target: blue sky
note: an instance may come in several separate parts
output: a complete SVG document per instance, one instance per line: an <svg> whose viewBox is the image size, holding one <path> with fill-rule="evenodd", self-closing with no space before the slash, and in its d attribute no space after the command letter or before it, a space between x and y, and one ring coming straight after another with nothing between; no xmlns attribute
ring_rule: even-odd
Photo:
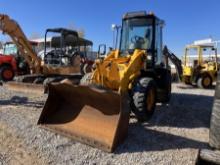
<svg viewBox="0 0 220 165"><path fill-rule="evenodd" d="M112 46L112 36L111 25L112 23L121 24L121 19L123 14L129 11L137 11L141 10L152 11L161 19L165 20L166 24L164 31L164 43L175 53L179 55L183 55L184 46L194 41L194 40L207 38L211 36L214 39L220 39L220 11L219 13L220 0L71 0L23 0L0 0L0 13L5 13L18 22L27 36L29 36L34 33L37 33L43 36L46 28L59 27L66 27L74 25L75 27L84 29L86 37L94 42L94 50L96 50L98 45L105 42L108 46Z"/></svg>

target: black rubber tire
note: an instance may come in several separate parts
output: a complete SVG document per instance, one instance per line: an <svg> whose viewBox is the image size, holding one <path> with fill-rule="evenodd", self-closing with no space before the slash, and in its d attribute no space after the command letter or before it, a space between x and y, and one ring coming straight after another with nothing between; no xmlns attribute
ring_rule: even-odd
<svg viewBox="0 0 220 165"><path fill-rule="evenodd" d="M80 85L84 85L87 86L92 84L92 79L93 73L86 73L82 78L80 81Z"/></svg>
<svg viewBox="0 0 220 165"><path fill-rule="evenodd" d="M134 113L138 120L138 121L143 122L149 120L152 116L155 110L156 102L156 96L157 90L155 81L151 78L143 77L136 81L136 82L132 91L132 95L131 108L132 112ZM153 103L151 107L151 109L147 109L147 100L149 96L150 90L153 90L154 94Z"/></svg>
<svg viewBox="0 0 220 165"><path fill-rule="evenodd" d="M220 78L219 76L218 81L216 85L215 95L212 111L210 125L209 143L210 146L214 148L219 150L220 148Z"/></svg>
<svg viewBox="0 0 220 165"><path fill-rule="evenodd" d="M6 65L1 67L0 68L0 79L3 81L9 81L13 80L13 79L15 75L14 71L13 71L12 67ZM4 76L4 72L6 71L10 71L12 74L12 76L8 78Z"/></svg>
<svg viewBox="0 0 220 165"><path fill-rule="evenodd" d="M212 80L211 76L210 76L206 74L204 75L202 75L202 76L198 78L197 82L197 86L200 88L202 88L206 89L211 88L212 84ZM209 78L210 80L210 84L208 85L207 86L204 82L205 78Z"/></svg>
<svg viewBox="0 0 220 165"><path fill-rule="evenodd" d="M166 103L170 101L171 97L172 83L172 79L171 75L168 74L165 82L166 84L166 89L163 90L165 91L159 94L161 95L157 97L159 98L160 96L160 98L159 102L164 103Z"/></svg>

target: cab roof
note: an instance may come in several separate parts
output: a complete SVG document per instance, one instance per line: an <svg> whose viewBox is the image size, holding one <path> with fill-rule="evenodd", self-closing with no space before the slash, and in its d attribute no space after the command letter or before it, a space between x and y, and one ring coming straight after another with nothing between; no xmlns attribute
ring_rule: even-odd
<svg viewBox="0 0 220 165"><path fill-rule="evenodd" d="M155 18L159 19L151 12L147 13L146 11L137 11L133 12L127 12L125 15L124 13L123 20L135 18Z"/></svg>
<svg viewBox="0 0 220 165"><path fill-rule="evenodd" d="M147 13L146 11L138 11L134 12L129 12L125 14L124 13L123 20L127 20L135 18L139 19L137 18L144 18L153 19L158 21L163 25L165 25L165 21L161 19L154 15L154 13L152 12Z"/></svg>
<svg viewBox="0 0 220 165"><path fill-rule="evenodd" d="M78 37L78 32L77 31L64 28L50 28L46 30L46 33L49 32L62 33L64 35L69 35L70 34L75 36Z"/></svg>
<svg viewBox="0 0 220 165"><path fill-rule="evenodd" d="M185 47L189 49L192 48L214 48L216 47L212 45L208 45L202 44L200 45L188 45Z"/></svg>
<svg viewBox="0 0 220 165"><path fill-rule="evenodd" d="M83 38L77 37L71 36L73 35L69 35L65 37L64 40L63 39L65 45L68 46L92 46L93 44L93 42L89 40ZM51 44L52 47L59 47L61 43L61 37L59 36L54 36L56 37L52 37Z"/></svg>

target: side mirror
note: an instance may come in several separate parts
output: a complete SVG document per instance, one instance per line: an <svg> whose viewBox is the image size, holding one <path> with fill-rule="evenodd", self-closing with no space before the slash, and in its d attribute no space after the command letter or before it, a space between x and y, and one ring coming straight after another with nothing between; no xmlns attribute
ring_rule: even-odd
<svg viewBox="0 0 220 165"><path fill-rule="evenodd" d="M106 51L106 45L105 44L101 44L100 46L99 44L98 53L98 58L101 58L105 57Z"/></svg>

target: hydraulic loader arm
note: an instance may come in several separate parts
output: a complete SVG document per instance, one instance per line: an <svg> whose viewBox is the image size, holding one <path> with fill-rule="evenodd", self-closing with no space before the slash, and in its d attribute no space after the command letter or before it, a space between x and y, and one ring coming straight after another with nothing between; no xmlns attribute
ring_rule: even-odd
<svg viewBox="0 0 220 165"><path fill-rule="evenodd" d="M164 46L163 53L164 56L170 59L170 61L174 64L178 74L179 79L181 80L181 77L183 73L182 67L182 63L180 59L174 54L171 52L170 51L167 47L168 46Z"/></svg>
<svg viewBox="0 0 220 165"><path fill-rule="evenodd" d="M22 56L24 57L30 68L32 73L41 73L41 60L34 51L32 47L24 33L18 23L9 17L8 15L0 14L0 31L2 31L4 33L8 34L16 45Z"/></svg>
<svg viewBox="0 0 220 165"><path fill-rule="evenodd" d="M126 70L124 72L123 77L122 75L119 91L120 92L122 93L128 90L130 88L131 88L129 85L131 81L138 77L140 74L140 72L143 66L144 58L146 58L145 52L140 50L136 50L133 55L132 55Z"/></svg>

